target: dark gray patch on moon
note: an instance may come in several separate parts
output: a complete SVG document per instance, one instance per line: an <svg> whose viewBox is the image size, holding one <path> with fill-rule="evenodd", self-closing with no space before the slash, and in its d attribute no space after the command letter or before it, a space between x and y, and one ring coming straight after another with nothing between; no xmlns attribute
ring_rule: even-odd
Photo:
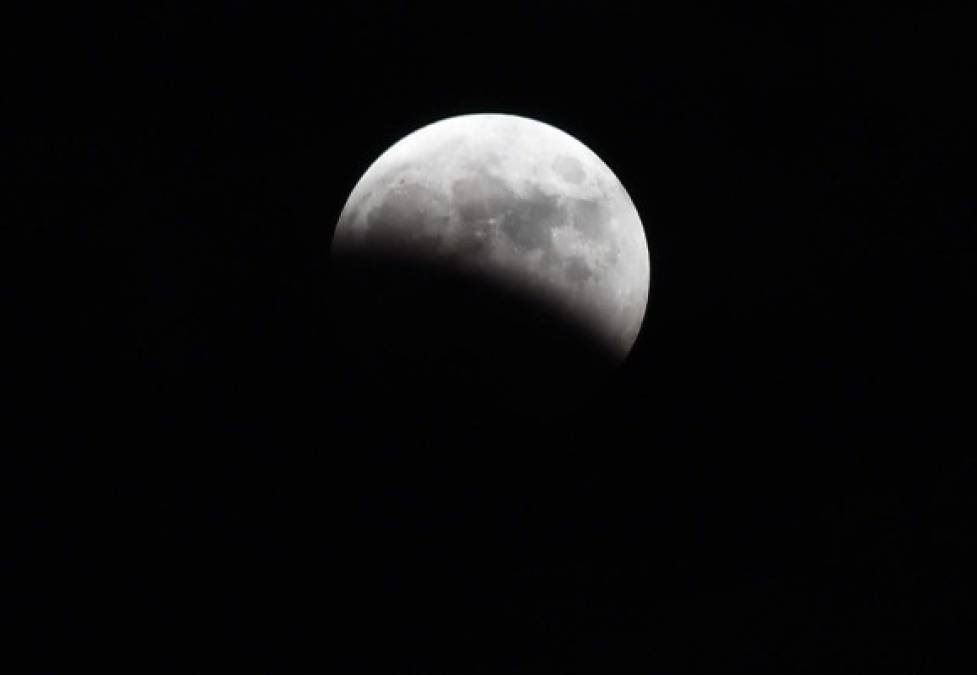
<svg viewBox="0 0 977 675"><path fill-rule="evenodd" d="M592 240L602 239L606 229L605 224L609 216L606 205L599 200L573 199L570 208L573 215L573 226L586 238Z"/></svg>
<svg viewBox="0 0 977 675"><path fill-rule="evenodd" d="M563 213L557 198L549 196L537 188L533 188L533 192L529 197L521 198L512 208L507 210L500 229L512 242L518 250L550 249L552 245L552 228L560 223Z"/></svg>
<svg viewBox="0 0 977 675"><path fill-rule="evenodd" d="M440 237L448 220L447 216L437 217L437 213L441 210L437 195L423 186L413 183L405 183L388 192L383 202L367 215L367 226L364 237L366 241L381 248L397 248L403 246L425 250L436 250Z"/></svg>
<svg viewBox="0 0 977 675"><path fill-rule="evenodd" d="M573 184L578 184L582 182L585 176L585 173L580 163L576 158L566 155L559 155L552 161L552 167L557 174L566 181Z"/></svg>
<svg viewBox="0 0 977 675"><path fill-rule="evenodd" d="M580 285L586 282L594 276L592 271L582 257L578 256L570 256L567 260L566 270L565 274L569 282Z"/></svg>
<svg viewBox="0 0 977 675"><path fill-rule="evenodd" d="M486 220L480 220L460 229L456 245L452 251L452 255L459 259L476 260L482 259L489 247L492 229L490 223Z"/></svg>
<svg viewBox="0 0 977 675"><path fill-rule="evenodd" d="M470 226L489 219L495 216L514 200L514 195L505 182L484 171L479 171L472 176L461 178L453 182L451 188L453 197L458 207L459 214L464 224Z"/></svg>
<svg viewBox="0 0 977 675"><path fill-rule="evenodd" d="M352 206L346 208L341 215L339 223L337 227L337 233L344 229L340 227L343 222L352 223L357 222L360 210L359 205L354 207Z"/></svg>

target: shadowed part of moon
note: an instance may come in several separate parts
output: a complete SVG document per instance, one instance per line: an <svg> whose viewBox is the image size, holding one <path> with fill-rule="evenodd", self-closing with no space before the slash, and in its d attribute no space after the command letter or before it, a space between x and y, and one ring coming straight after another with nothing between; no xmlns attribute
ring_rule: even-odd
<svg viewBox="0 0 977 675"><path fill-rule="evenodd" d="M332 269L333 307L339 330L340 362L345 365L350 404L393 406L407 416L443 414L444 410L465 409L465 414L502 410L533 415L584 401L595 386L612 370L613 355L600 340L582 330L578 321L514 288L454 270L399 257L349 255L335 262Z"/></svg>

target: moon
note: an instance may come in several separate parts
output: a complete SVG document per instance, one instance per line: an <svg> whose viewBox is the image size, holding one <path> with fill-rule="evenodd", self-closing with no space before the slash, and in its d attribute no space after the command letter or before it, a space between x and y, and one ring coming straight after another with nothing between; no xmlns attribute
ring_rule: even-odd
<svg viewBox="0 0 977 675"><path fill-rule="evenodd" d="M650 275L649 251L639 214L621 182L597 155L574 137L546 123L510 114L470 114L437 121L411 133L385 151L358 181L343 208L331 246L334 259L353 255L403 259L504 286L526 298L560 312L600 342L619 363L628 355L639 333L646 310Z"/></svg>

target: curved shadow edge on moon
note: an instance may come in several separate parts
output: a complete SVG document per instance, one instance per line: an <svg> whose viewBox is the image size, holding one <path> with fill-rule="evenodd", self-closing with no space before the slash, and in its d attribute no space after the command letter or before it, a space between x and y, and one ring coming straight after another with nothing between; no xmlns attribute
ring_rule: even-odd
<svg viewBox="0 0 977 675"><path fill-rule="evenodd" d="M544 303L512 285L403 257L359 256L352 254L335 261L331 271L332 305L343 379L350 389L348 405L383 406L386 411L401 409L406 417L428 409L438 419L442 411L467 407L517 409L533 412L571 406L586 399L600 381L610 373L618 362L617 355L574 317L552 304Z"/></svg>

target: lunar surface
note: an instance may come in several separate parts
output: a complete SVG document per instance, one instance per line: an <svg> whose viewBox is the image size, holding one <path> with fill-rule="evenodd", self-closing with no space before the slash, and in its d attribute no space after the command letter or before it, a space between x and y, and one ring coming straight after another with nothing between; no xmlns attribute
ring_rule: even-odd
<svg viewBox="0 0 977 675"><path fill-rule="evenodd" d="M526 298L559 311L601 343L618 362L626 358L640 330L647 303L650 274L649 252L639 214L619 180L597 155L573 137L549 125L522 117L500 114L478 114L450 118L425 126L394 144L369 167L348 198L335 231L332 252L334 259L350 255L398 258L501 285Z"/></svg>

